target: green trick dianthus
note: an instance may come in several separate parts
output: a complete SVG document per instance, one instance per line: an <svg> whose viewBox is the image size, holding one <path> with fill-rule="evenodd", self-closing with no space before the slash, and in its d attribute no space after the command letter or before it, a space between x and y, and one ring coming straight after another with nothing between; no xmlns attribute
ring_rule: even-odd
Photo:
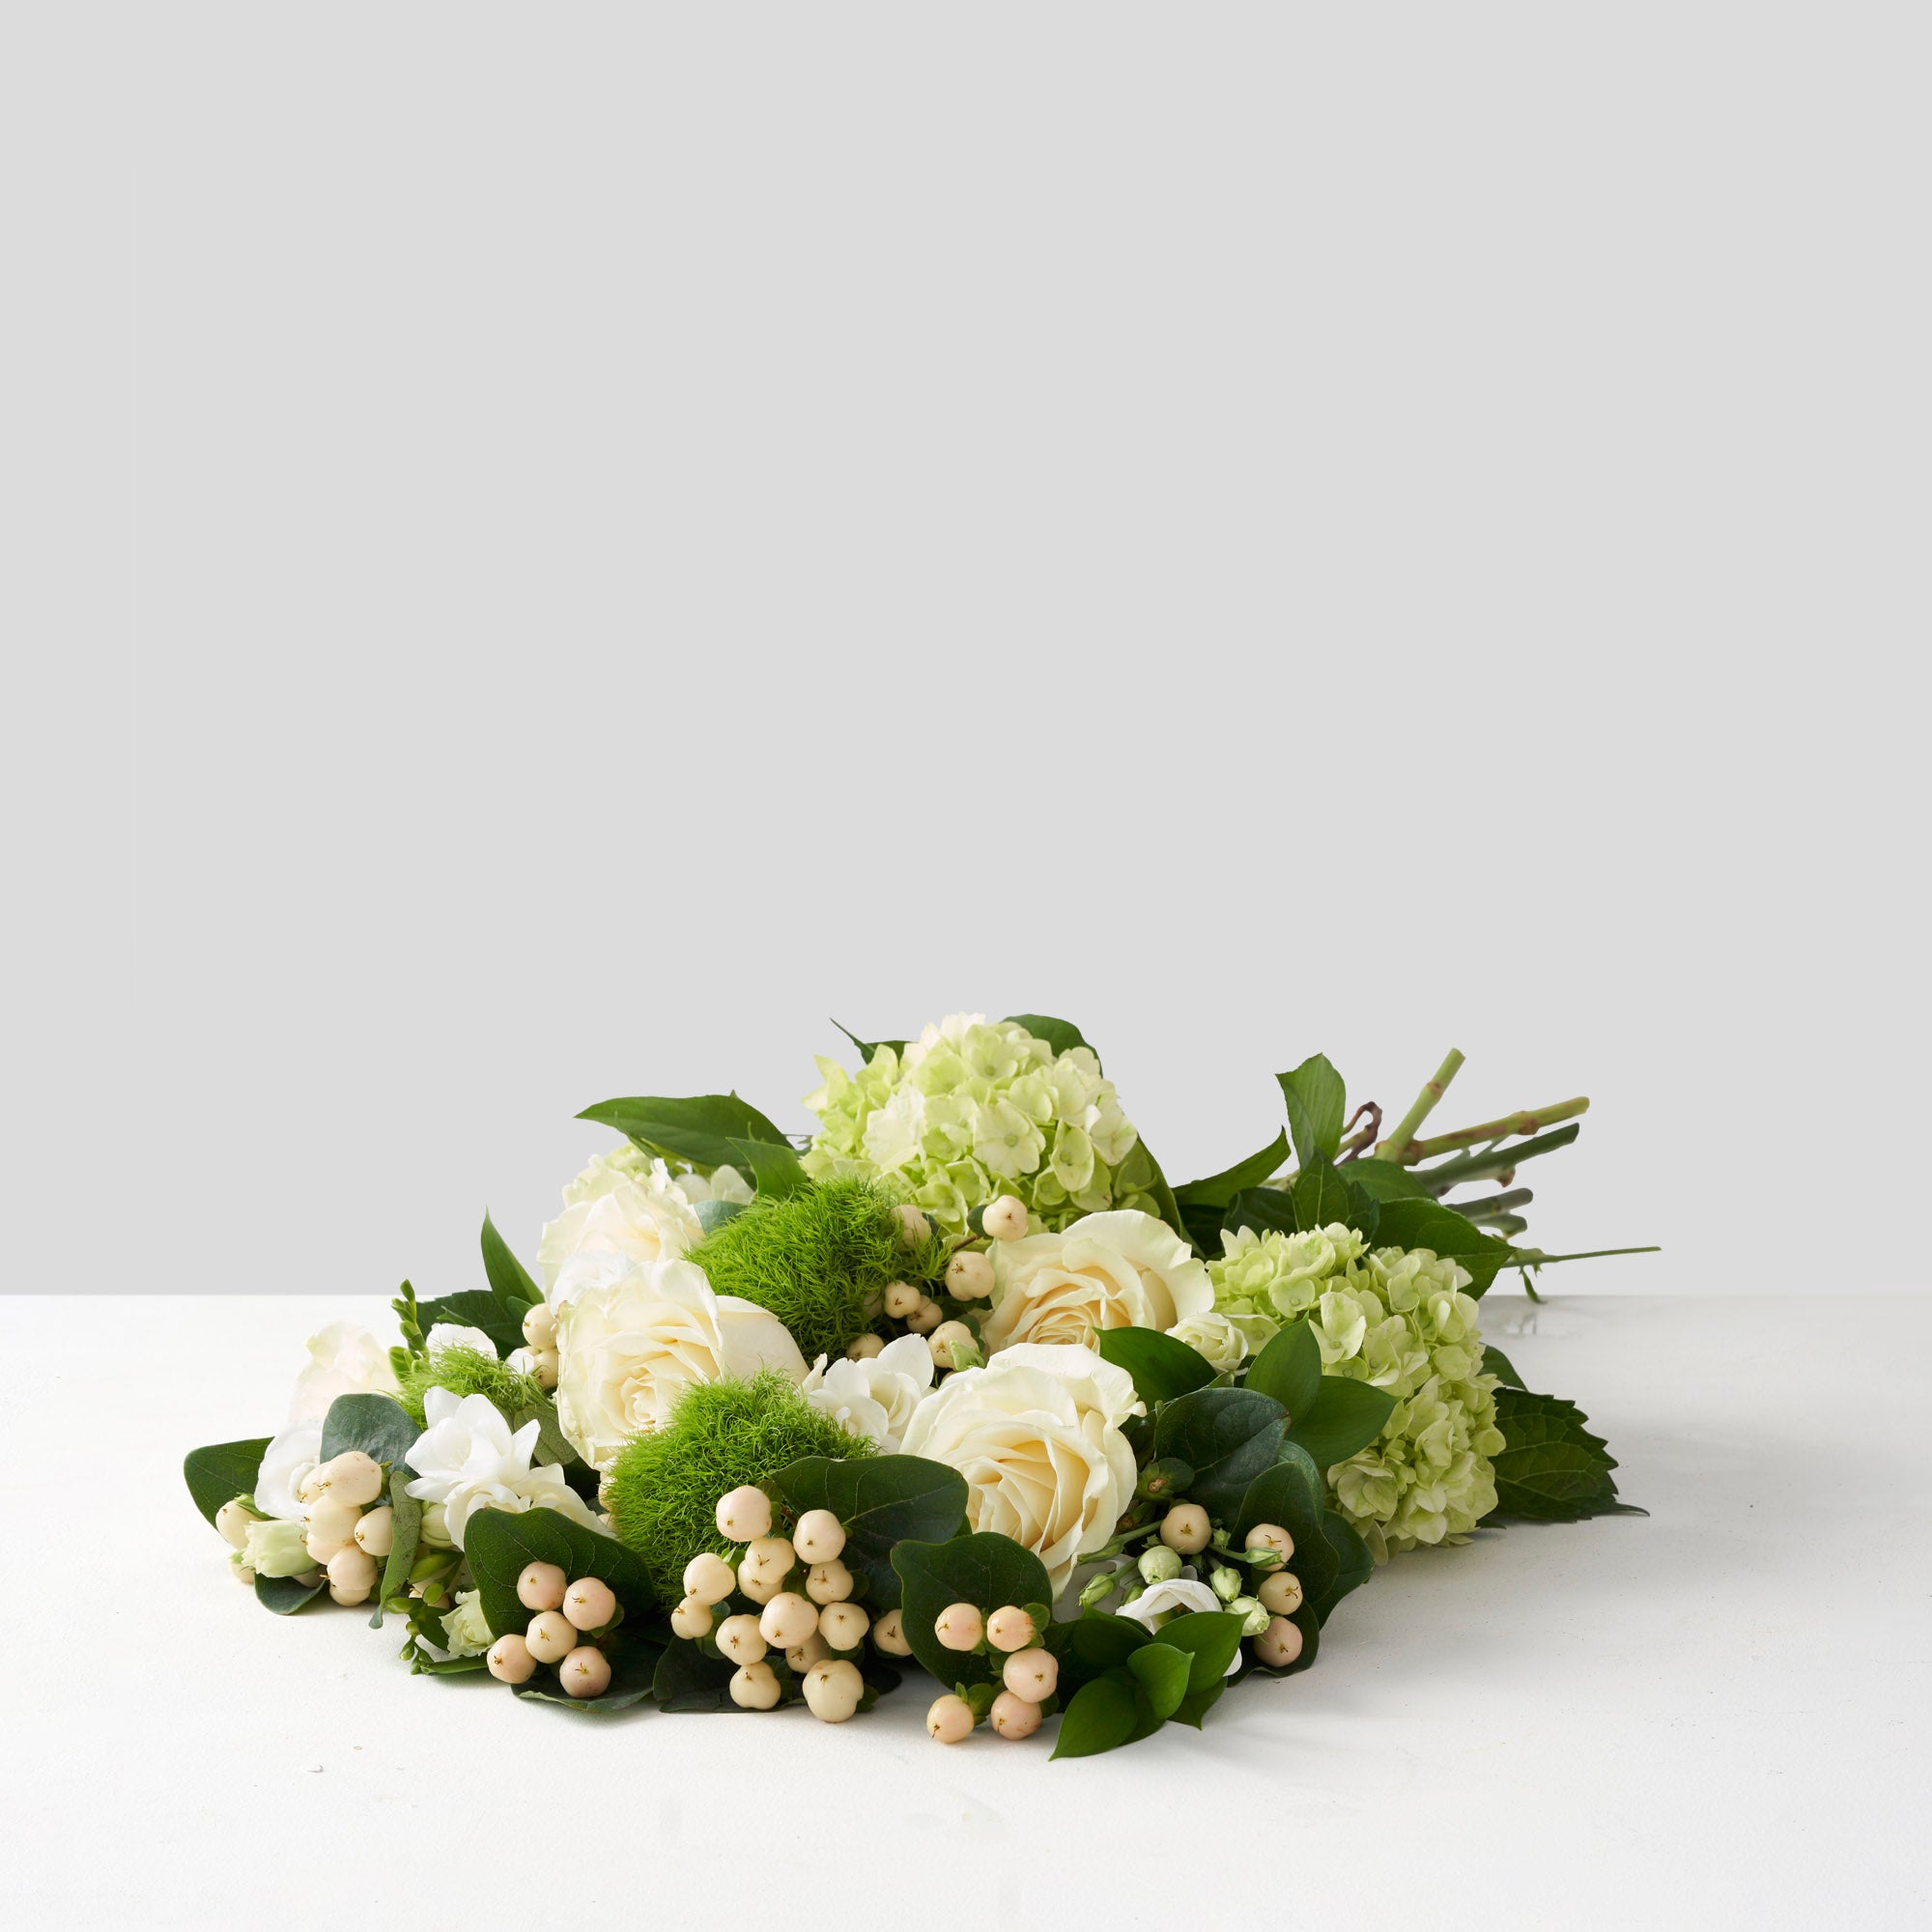
<svg viewBox="0 0 1932 1932"><path fill-rule="evenodd" d="M519 1413L543 1406L547 1399L535 1377L509 1368L506 1364L471 1347L454 1344L439 1349L433 1356L412 1358L400 1373L397 1400L419 1428L424 1427L424 1397L431 1387L445 1387L461 1397L481 1393L514 1425Z"/></svg>
<svg viewBox="0 0 1932 1932"><path fill-rule="evenodd" d="M945 1244L933 1236L916 1248L906 1246L894 1196L873 1180L838 1178L774 1200L761 1199L713 1231L688 1256L703 1269L717 1294L742 1297L769 1310L787 1326L809 1364L820 1353L835 1357L871 1323L867 1302L895 1280L929 1283L944 1269Z"/></svg>
<svg viewBox="0 0 1932 1932"><path fill-rule="evenodd" d="M813 1408L781 1372L768 1370L750 1379L687 1386L664 1426L636 1437L621 1451L603 1487L608 1516L620 1540L638 1553L665 1605L673 1606L683 1595L682 1576L690 1559L703 1550L723 1548L714 1514L720 1497L744 1484L765 1485L789 1463L810 1455L846 1460L875 1453L868 1439L852 1436Z"/></svg>

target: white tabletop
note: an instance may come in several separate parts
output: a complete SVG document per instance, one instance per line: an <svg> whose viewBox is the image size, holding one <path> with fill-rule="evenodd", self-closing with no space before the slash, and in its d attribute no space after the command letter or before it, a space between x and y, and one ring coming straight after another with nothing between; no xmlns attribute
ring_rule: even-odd
<svg viewBox="0 0 1932 1932"><path fill-rule="evenodd" d="M1830 1299L1492 1299L1487 1326L1532 1386L1577 1399L1609 1438L1640 1518L1484 1534L1466 1548L1400 1558L1338 1609L1311 1672L1231 1692L1198 1732L1176 1725L1105 1759L1050 1764L1044 1742L937 1747L923 1734L925 1679L842 1728L793 1710L766 1719L643 1713L605 1721L520 1702L487 1680L412 1678L362 1611L270 1616L225 1576L224 1547L193 1511L178 1470L185 1448L275 1429L309 1330L345 1313L388 1328L377 1299L0 1298L0 1336L12 1389L0 1522L15 1611L1 1768L0 1921L226 1927L615 1925L902 1924L932 1932L969 1924L1574 1926L1903 1923L1927 1905L1932 1600L1921 1365L1932 1355L1932 1300Z"/></svg>

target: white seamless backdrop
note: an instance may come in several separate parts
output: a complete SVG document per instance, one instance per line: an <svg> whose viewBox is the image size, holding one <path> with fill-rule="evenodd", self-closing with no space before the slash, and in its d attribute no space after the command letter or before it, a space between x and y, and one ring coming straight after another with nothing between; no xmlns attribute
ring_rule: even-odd
<svg viewBox="0 0 1932 1932"><path fill-rule="evenodd" d="M1862 1240L1918 1179L1915 1098L1926 1090L1923 753L1928 409L1923 15L1908 8L1469 8L1355 14L1128 7L536 12L469 5L282 14L214 4L21 38L97 119L20 80L21 238L49 295L22 420L48 451L21 511L89 519L73 563L23 523L14 830L26 832L8 1135L8 1288L354 1293L470 1286L484 1206L527 1258L561 1184L608 1136L570 1116L611 1094L736 1089L798 1128L813 1055L964 1008L1077 1018L1177 1179L1250 1151L1279 1120L1271 1071L1325 1049L1360 1094L1399 1109L1452 1043L1470 1056L1444 1118L1591 1094L1581 1144L1533 1171L1532 1235L1552 1249L1659 1240L1663 1254L1568 1269L1576 1293L1925 1288L1923 1244Z"/></svg>

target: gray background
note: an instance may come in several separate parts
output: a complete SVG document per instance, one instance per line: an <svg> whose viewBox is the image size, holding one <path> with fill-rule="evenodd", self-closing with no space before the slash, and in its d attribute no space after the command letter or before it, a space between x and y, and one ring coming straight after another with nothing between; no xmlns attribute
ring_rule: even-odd
<svg viewBox="0 0 1932 1932"><path fill-rule="evenodd" d="M1478 8L1321 18L1270 9L734 9L728 18L412 6L293 16L203 5L145 19L77 9L6 28L10 384L8 813L14 923L5 1156L8 1289L351 1293L469 1286L484 1205L527 1257L565 1179L608 1136L570 1116L608 1094L735 1087L795 1127L817 1052L964 1008L1075 1017L1177 1179L1258 1147L1279 1120L1271 1072L1319 1048L1398 1111L1451 1043L1471 1057L1443 1120L1591 1093L1582 1145L1536 1171L1532 1235L1550 1248L1661 1240L1663 1255L1567 1269L1571 1291L1702 1293L1926 1287L1909 1207L1922 1192L1928 287L1924 21L1910 8Z"/></svg>

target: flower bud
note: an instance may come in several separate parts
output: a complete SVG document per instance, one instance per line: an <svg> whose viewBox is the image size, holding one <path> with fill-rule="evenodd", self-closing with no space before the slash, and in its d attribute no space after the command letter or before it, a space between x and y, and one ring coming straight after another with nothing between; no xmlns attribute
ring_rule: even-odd
<svg viewBox="0 0 1932 1932"><path fill-rule="evenodd" d="M486 1662L491 1675L505 1683L520 1684L527 1681L536 1668L536 1662L529 1652L524 1637L510 1633L496 1639L486 1654Z"/></svg>
<svg viewBox="0 0 1932 1932"><path fill-rule="evenodd" d="M1212 1571L1208 1580L1215 1596L1224 1604L1228 1604L1242 1594L1243 1579L1237 1571L1223 1567Z"/></svg>
<svg viewBox="0 0 1932 1932"><path fill-rule="evenodd" d="M948 1606L935 1621L935 1635L942 1645L954 1651L967 1652L975 1650L981 1640L984 1633L983 1615L976 1605L961 1602Z"/></svg>
<svg viewBox="0 0 1932 1932"><path fill-rule="evenodd" d="M930 1736L942 1744L952 1745L963 1741L970 1736L975 1726L975 1719L971 1707L962 1696L952 1693L939 1697L929 1708L926 1719L926 1727Z"/></svg>
<svg viewBox="0 0 1932 1932"><path fill-rule="evenodd" d="M1244 1619L1241 1633L1242 1636L1259 1636L1269 1627L1270 1613L1252 1596L1237 1596L1227 1605L1231 1613L1241 1615Z"/></svg>
<svg viewBox="0 0 1932 1932"><path fill-rule="evenodd" d="M1259 1661L1269 1667L1280 1668L1293 1662L1300 1655L1303 1643L1302 1634L1297 1626L1286 1618L1277 1616L1271 1620L1255 1639L1255 1652Z"/></svg>
<svg viewBox="0 0 1932 1932"><path fill-rule="evenodd" d="M455 1547L447 1529L446 1507L443 1503L433 1503L423 1509L419 1528L419 1541L422 1547L432 1549L448 1550Z"/></svg>
<svg viewBox="0 0 1932 1932"><path fill-rule="evenodd" d="M1199 1505L1185 1503L1173 1506L1163 1519L1159 1532L1161 1543L1183 1555L1197 1553L1208 1547L1212 1524L1206 1510Z"/></svg>
<svg viewBox="0 0 1932 1932"><path fill-rule="evenodd" d="M1303 1603L1303 1589L1295 1574L1286 1571L1278 1571L1264 1578L1256 1593L1259 1601L1273 1616L1291 1616Z"/></svg>
<svg viewBox="0 0 1932 1932"><path fill-rule="evenodd" d="M774 1596L765 1605L759 1619L759 1629L769 1644L785 1649L800 1644L818 1629L819 1611L806 1597L786 1590Z"/></svg>
<svg viewBox="0 0 1932 1932"><path fill-rule="evenodd" d="M936 1366L948 1370L960 1370L984 1365L978 1340L965 1322L954 1320L942 1322L927 1338L929 1351Z"/></svg>
<svg viewBox="0 0 1932 1932"><path fill-rule="evenodd" d="M994 1699L989 1716L990 1727L1001 1737L1011 1740L1020 1740L1032 1735L1038 1727L1041 1720L1040 1704L1021 1698L1008 1690Z"/></svg>
<svg viewBox="0 0 1932 1932"><path fill-rule="evenodd" d="M828 1510L816 1509L806 1512L799 1520L791 1541L797 1557L809 1565L819 1565L839 1557L846 1544L846 1532L837 1517Z"/></svg>
<svg viewBox="0 0 1932 1932"><path fill-rule="evenodd" d="M683 1574L683 1588L686 1596L705 1605L713 1605L723 1601L732 1593L736 1579L732 1567L713 1552L703 1552L690 1560Z"/></svg>
<svg viewBox="0 0 1932 1932"><path fill-rule="evenodd" d="M1028 1211L1023 1202L1013 1195L1003 1195L987 1206L982 1213L982 1226L987 1236L1003 1241L1026 1237L1029 1226Z"/></svg>
<svg viewBox="0 0 1932 1932"><path fill-rule="evenodd" d="M1034 1620L1024 1608L1009 1605L998 1607L986 1621L985 1637L994 1650L1009 1653L1023 1651L1034 1643L1036 1633Z"/></svg>
<svg viewBox="0 0 1932 1932"><path fill-rule="evenodd" d="M1182 1566L1179 1554L1164 1544L1154 1544L1146 1548L1139 1558L1136 1566L1142 1579L1150 1585L1179 1578Z"/></svg>
<svg viewBox="0 0 1932 1932"><path fill-rule="evenodd" d="M815 1631L801 1643L787 1648L785 1652L786 1663L794 1674L801 1676L814 1664L830 1655L830 1647L821 1634Z"/></svg>
<svg viewBox="0 0 1932 1932"><path fill-rule="evenodd" d="M761 1632L758 1618L749 1613L738 1613L726 1618L718 1626L715 1639L720 1652L727 1659L742 1665L753 1664L766 1656L768 1645Z"/></svg>
<svg viewBox="0 0 1932 1932"><path fill-rule="evenodd" d="M769 1663L753 1661L740 1666L731 1677L727 1688L733 1702L741 1708L753 1710L770 1710L779 1703L781 1692L778 1678Z"/></svg>
<svg viewBox="0 0 1932 1932"><path fill-rule="evenodd" d="M771 1499L756 1486L746 1485L732 1491L719 1500L716 1509L716 1522L721 1535L733 1543L750 1544L769 1535L772 1520Z"/></svg>
<svg viewBox="0 0 1932 1932"><path fill-rule="evenodd" d="M864 1679L855 1664L841 1660L822 1660L810 1666L802 1681L805 1700L814 1716L827 1722L843 1722L854 1715L865 1693Z"/></svg>
<svg viewBox="0 0 1932 1932"><path fill-rule="evenodd" d="M814 1564L806 1577L805 1592L815 1604L826 1605L845 1601L851 1597L854 1587L854 1580L848 1568L843 1562L836 1559Z"/></svg>
<svg viewBox="0 0 1932 1932"><path fill-rule="evenodd" d="M1284 1561L1293 1556L1294 1548L1293 1537L1287 1529L1279 1525L1265 1522L1255 1525L1248 1531L1244 1540L1244 1548L1248 1550L1271 1549Z"/></svg>
<svg viewBox="0 0 1932 1932"><path fill-rule="evenodd" d="M915 1312L925 1298L920 1289L908 1283L895 1281L888 1285L884 1291L882 1306L885 1314L895 1320L905 1320Z"/></svg>
<svg viewBox="0 0 1932 1932"><path fill-rule="evenodd" d="M526 1607L535 1611L554 1610L562 1605L568 1579L562 1567L546 1562L532 1562L520 1573L517 1587L518 1600Z"/></svg>
<svg viewBox="0 0 1932 1932"><path fill-rule="evenodd" d="M946 1269L945 1284L950 1293L958 1300L969 1301L986 1298L993 1292L995 1277L992 1263L985 1254L972 1249L961 1249L952 1255Z"/></svg>
<svg viewBox="0 0 1932 1932"><path fill-rule="evenodd" d="M525 1642L532 1657L542 1663L559 1663L579 1643L579 1634L559 1609L540 1611L531 1620L525 1634Z"/></svg>
<svg viewBox="0 0 1932 1932"><path fill-rule="evenodd" d="M1084 1610L1092 1608L1105 1601L1118 1587L1118 1576L1111 1570L1093 1577L1083 1587L1078 1596L1079 1606Z"/></svg>
<svg viewBox="0 0 1932 1932"><path fill-rule="evenodd" d="M564 1615L579 1632L599 1630L610 1624L615 1616L617 1607L614 1593L601 1580L594 1577L584 1577L572 1582L565 1591L561 1606Z"/></svg>
<svg viewBox="0 0 1932 1932"><path fill-rule="evenodd" d="M940 1325L943 1316L943 1309L937 1301L923 1298L911 1315L906 1318L906 1325L913 1333L928 1334Z"/></svg>
<svg viewBox="0 0 1932 1932"><path fill-rule="evenodd" d="M238 1498L222 1505L214 1518L215 1527L232 1548L240 1549L245 1546L249 1525L260 1520L251 1509Z"/></svg>
<svg viewBox="0 0 1932 1932"><path fill-rule="evenodd" d="M1016 1652L1006 1659L1002 1671L1002 1681L1006 1690L1037 1706L1057 1691L1058 1661L1049 1651L1037 1646Z"/></svg>
<svg viewBox="0 0 1932 1932"><path fill-rule="evenodd" d="M539 1302L528 1309L523 1319L522 1331L525 1340L533 1350L544 1349L555 1350L557 1327L554 1312L545 1303Z"/></svg>
<svg viewBox="0 0 1932 1932"><path fill-rule="evenodd" d="M709 1634L713 1623L712 1611L709 1605L691 1596L686 1596L671 1611L668 1620L673 1633L680 1637L693 1641Z"/></svg>
<svg viewBox="0 0 1932 1932"><path fill-rule="evenodd" d="M314 1561L307 1552L304 1527L299 1522L283 1519L261 1519L250 1523L241 1552L242 1560L259 1575L272 1578L299 1575L312 1567Z"/></svg>
<svg viewBox="0 0 1932 1932"><path fill-rule="evenodd" d="M558 1667L558 1680L562 1689L573 1697L588 1699L602 1695L609 1688L612 1667L602 1652L592 1645L582 1645L568 1653Z"/></svg>
<svg viewBox="0 0 1932 1932"><path fill-rule="evenodd" d="M902 1610L895 1607L875 1620L870 1628L875 1648L888 1656L902 1657L911 1655L910 1645L904 1637Z"/></svg>
<svg viewBox="0 0 1932 1932"><path fill-rule="evenodd" d="M931 1226L923 1212L911 1205L901 1205L895 1210L899 1224L900 1238L906 1246L919 1247L929 1237Z"/></svg>
<svg viewBox="0 0 1932 1932"><path fill-rule="evenodd" d="M868 1332L856 1337L847 1347L846 1353L848 1358L856 1361L869 1359L880 1354L885 1347L883 1339L875 1334Z"/></svg>
<svg viewBox="0 0 1932 1932"><path fill-rule="evenodd" d="M324 1495L357 1508L373 1503L383 1492L384 1484L382 1465L361 1450L344 1451L316 1471Z"/></svg>
<svg viewBox="0 0 1932 1932"><path fill-rule="evenodd" d="M357 1592L356 1602L364 1599L375 1585L378 1573L374 1559L352 1543L339 1550L327 1562L327 1571L331 1586L346 1592Z"/></svg>
<svg viewBox="0 0 1932 1932"><path fill-rule="evenodd" d="M847 1602L837 1602L826 1605L819 1612L818 1631L832 1650L841 1651L853 1650L862 1643L870 1622L869 1614L859 1605Z"/></svg>
<svg viewBox="0 0 1932 1932"><path fill-rule="evenodd" d="M389 1555L393 1548L393 1508L387 1504L365 1513L355 1526L354 1539L356 1545L372 1557L383 1558Z"/></svg>
<svg viewBox="0 0 1932 1932"><path fill-rule="evenodd" d="M1162 1457L1151 1462L1139 1477L1135 1492L1137 1496L1160 1501L1183 1491L1194 1481L1195 1472L1191 1464L1178 1457Z"/></svg>

